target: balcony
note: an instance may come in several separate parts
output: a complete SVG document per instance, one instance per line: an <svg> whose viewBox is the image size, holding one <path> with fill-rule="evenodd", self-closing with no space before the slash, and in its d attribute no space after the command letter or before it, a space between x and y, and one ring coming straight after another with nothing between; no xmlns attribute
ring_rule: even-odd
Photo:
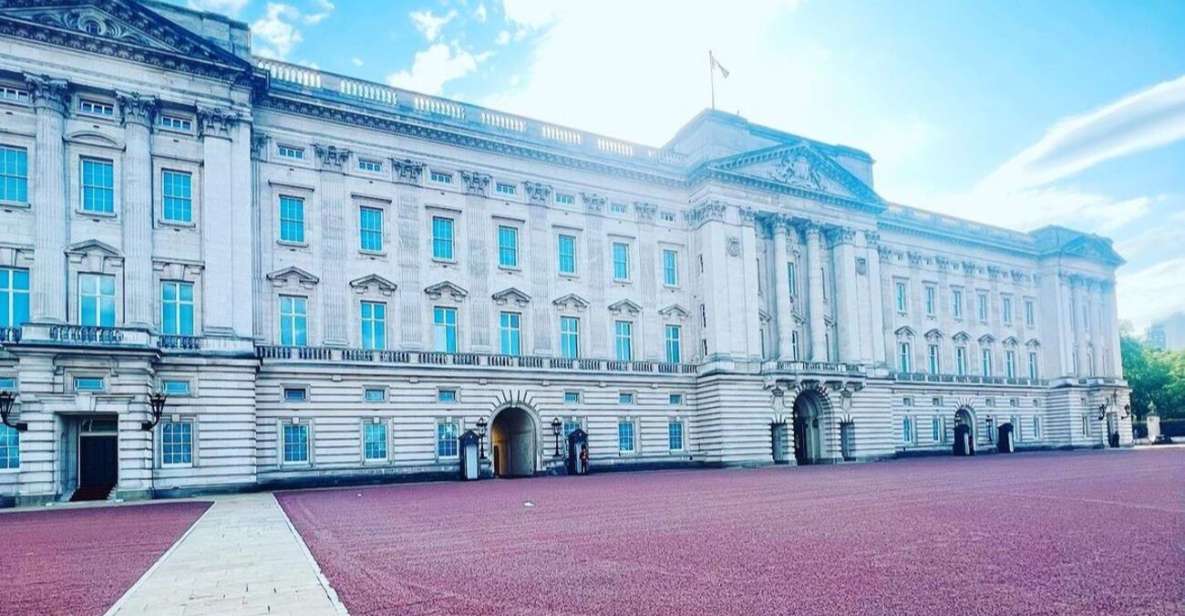
<svg viewBox="0 0 1185 616"><path fill-rule="evenodd" d="M974 384L997 385L1030 386L1047 386L1049 380L1015 377L941 374L894 372L889 375L895 380L899 382L937 383L948 384Z"/></svg>
<svg viewBox="0 0 1185 616"><path fill-rule="evenodd" d="M777 361L773 367L773 371L780 372L805 373L813 374L858 377L866 376L866 367L856 364L821 362L791 361ZM770 371L767 364L767 372Z"/></svg>
<svg viewBox="0 0 1185 616"><path fill-rule="evenodd" d="M383 365L448 367L453 366L524 370L669 375L695 375L698 366L690 364L644 361L623 361L583 358L576 359L535 356L516 356L499 354L372 350L319 347L295 347L268 345L257 345L256 356L265 361L322 362Z"/></svg>

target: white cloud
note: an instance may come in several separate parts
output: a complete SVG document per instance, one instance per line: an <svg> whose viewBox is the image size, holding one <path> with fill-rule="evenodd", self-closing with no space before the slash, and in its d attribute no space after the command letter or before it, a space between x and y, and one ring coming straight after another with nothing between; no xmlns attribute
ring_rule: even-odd
<svg viewBox="0 0 1185 616"><path fill-rule="evenodd" d="M419 32L424 35L428 42L432 42L436 40L444 26L457 16L456 11L451 11L444 15L440 16L436 15L429 10L415 11L409 15L414 25Z"/></svg>
<svg viewBox="0 0 1185 616"><path fill-rule="evenodd" d="M328 0L313 0L312 4L315 6L315 11L304 15L303 20L306 24L313 25L318 24L330 15L336 8L334 4Z"/></svg>
<svg viewBox="0 0 1185 616"><path fill-rule="evenodd" d="M482 1L478 6L474 13L474 17L479 23L483 23L487 20L488 14L486 6Z"/></svg>
<svg viewBox="0 0 1185 616"><path fill-rule="evenodd" d="M1185 296L1185 257L1174 257L1129 274L1119 275L1117 284L1118 311L1122 318L1133 322L1139 331L1151 321L1180 310Z"/></svg>
<svg viewBox="0 0 1185 616"><path fill-rule="evenodd" d="M359 67L363 66L364 65L364 61L360 58L356 57L352 57L354 58L351 58L351 62L354 66Z"/></svg>
<svg viewBox="0 0 1185 616"><path fill-rule="evenodd" d="M259 19L251 25L251 32L258 42L262 42L264 46L257 46L255 51L261 55L279 58L285 58L292 48L303 40L302 34L294 24L301 19L301 13L293 6L286 4L269 2L266 7L264 16Z"/></svg>
<svg viewBox="0 0 1185 616"><path fill-rule="evenodd" d="M488 53L474 55L458 47L452 47L443 43L435 43L425 50L415 53L412 68L387 75L386 82L391 85L429 94L440 94L445 84L470 73L477 69L478 64L489 57Z"/></svg>
<svg viewBox="0 0 1185 616"><path fill-rule="evenodd" d="M511 39L511 32L504 30L499 32L495 41L497 45L503 46L509 43Z"/></svg>
<svg viewBox="0 0 1185 616"><path fill-rule="evenodd" d="M250 0L187 0L187 6L192 9L211 12L234 17L238 15Z"/></svg>

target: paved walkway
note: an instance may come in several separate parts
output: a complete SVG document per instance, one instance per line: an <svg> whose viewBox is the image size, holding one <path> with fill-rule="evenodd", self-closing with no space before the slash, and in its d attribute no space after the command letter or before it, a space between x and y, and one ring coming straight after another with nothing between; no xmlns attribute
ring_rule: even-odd
<svg viewBox="0 0 1185 616"><path fill-rule="evenodd" d="M225 615L243 616L289 614L338 616L346 613L271 493L218 497L212 507L176 545L108 612L108 616L128 616L150 614L157 616Z"/></svg>

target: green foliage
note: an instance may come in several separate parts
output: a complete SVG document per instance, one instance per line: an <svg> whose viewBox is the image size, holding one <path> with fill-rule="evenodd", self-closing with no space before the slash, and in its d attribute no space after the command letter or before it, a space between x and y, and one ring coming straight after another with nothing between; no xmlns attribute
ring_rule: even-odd
<svg viewBox="0 0 1185 616"><path fill-rule="evenodd" d="M1124 375L1130 386L1133 411L1136 416L1142 418L1148 413L1149 403L1155 403L1159 415L1164 419L1175 418L1185 419L1185 352L1160 351L1146 346L1140 340L1128 335L1122 335L1121 347Z"/></svg>

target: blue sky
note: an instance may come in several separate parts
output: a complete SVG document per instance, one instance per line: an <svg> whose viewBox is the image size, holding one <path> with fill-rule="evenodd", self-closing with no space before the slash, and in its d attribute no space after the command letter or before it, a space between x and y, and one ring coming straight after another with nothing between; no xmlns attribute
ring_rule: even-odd
<svg viewBox="0 0 1185 616"><path fill-rule="evenodd" d="M718 107L793 133L865 149L876 159L876 190L889 200L1024 230L1055 223L1108 235L1129 262L1120 271L1120 316L1142 328L1151 319L1185 307L1185 1L1064 2L819 0L672 1L446 0L383 2L377 0L175 0L238 18L251 25L256 52L409 89L446 96L657 146L708 103L706 50L712 48L731 76L717 83Z"/></svg>

